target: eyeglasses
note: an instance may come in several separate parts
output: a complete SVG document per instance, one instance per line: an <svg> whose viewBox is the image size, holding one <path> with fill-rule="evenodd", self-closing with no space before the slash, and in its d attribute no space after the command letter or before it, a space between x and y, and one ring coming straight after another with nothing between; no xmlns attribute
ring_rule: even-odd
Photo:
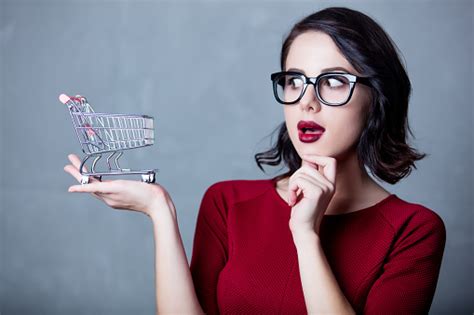
<svg viewBox="0 0 474 315"><path fill-rule="evenodd" d="M360 83L371 87L368 77L360 77L349 73L333 72L322 73L316 77L308 77L300 72L290 71L284 71L271 74L271 79L273 82L273 87L274 95L277 101L282 104L294 104L301 100L309 84L313 85L317 96L320 101L326 105L333 106L340 106L345 104L350 100L356 83Z"/></svg>

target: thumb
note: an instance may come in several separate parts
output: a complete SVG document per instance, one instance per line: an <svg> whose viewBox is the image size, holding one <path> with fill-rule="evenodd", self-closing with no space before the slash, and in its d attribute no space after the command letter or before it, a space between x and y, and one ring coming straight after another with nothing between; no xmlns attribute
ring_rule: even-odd
<svg viewBox="0 0 474 315"><path fill-rule="evenodd" d="M319 170L319 168L318 164L302 159L302 166L305 165L306 165L313 168L317 170Z"/></svg>

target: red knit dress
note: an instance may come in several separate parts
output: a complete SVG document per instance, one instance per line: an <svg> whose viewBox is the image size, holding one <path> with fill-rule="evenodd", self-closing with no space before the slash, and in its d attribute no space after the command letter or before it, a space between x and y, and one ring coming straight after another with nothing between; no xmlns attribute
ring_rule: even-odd
<svg viewBox="0 0 474 315"><path fill-rule="evenodd" d="M210 186L203 196L197 219L190 268L197 296L206 314L307 314L299 271L297 254L289 226L291 208L277 193L274 179L258 180L230 180L218 182ZM358 314L426 314L430 308L436 287L446 240L445 224L438 214L422 205L405 201L392 194L376 204L354 212L337 215L325 215L320 225L320 240L327 259L343 293Z"/></svg>

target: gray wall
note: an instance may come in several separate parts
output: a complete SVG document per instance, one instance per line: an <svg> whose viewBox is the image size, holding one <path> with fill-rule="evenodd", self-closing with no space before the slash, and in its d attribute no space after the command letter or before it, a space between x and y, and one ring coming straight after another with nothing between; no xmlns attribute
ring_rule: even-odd
<svg viewBox="0 0 474 315"><path fill-rule="evenodd" d="M66 188L76 183L63 169L69 153L81 154L67 110L56 98L61 93L85 95L98 111L148 114L155 117L157 142L154 146L131 152L123 160L124 166L159 168L157 180L170 192L178 211L181 234L190 260L197 211L205 188L219 180L268 178L283 171L276 168L264 175L256 166L252 155L268 147L270 140L267 136L283 119L283 108L273 100L268 73L279 69L279 53L283 37L295 21L314 11L332 5L342 5L363 11L377 20L393 38L403 53L413 85L409 121L416 137L412 145L432 155L417 164L418 169L396 185L383 184L387 189L408 201L420 203L436 211L443 219L447 228L447 244L432 313L470 314L474 309L468 293L472 291L472 209L473 203L472 174L472 89L473 1L335 1L327 2L223 1L174 2L88 1L2 1L0 9L1 202L1 292L0 309L3 314L154 313L154 267L152 225L145 215L129 211L113 210L89 195L68 193Z"/></svg>

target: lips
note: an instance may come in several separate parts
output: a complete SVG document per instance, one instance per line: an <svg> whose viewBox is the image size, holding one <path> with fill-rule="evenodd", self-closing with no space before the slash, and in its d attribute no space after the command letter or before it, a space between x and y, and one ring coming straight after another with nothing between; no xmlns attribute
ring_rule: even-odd
<svg viewBox="0 0 474 315"><path fill-rule="evenodd" d="M299 121L297 125L299 138L301 142L310 143L316 141L321 137L325 130L326 129L313 121Z"/></svg>
<svg viewBox="0 0 474 315"><path fill-rule="evenodd" d="M304 132L310 131L310 132L314 131L319 132L324 132L325 130L326 129L313 121L305 121L301 120L303 121L299 121L297 125L298 130L302 130Z"/></svg>

